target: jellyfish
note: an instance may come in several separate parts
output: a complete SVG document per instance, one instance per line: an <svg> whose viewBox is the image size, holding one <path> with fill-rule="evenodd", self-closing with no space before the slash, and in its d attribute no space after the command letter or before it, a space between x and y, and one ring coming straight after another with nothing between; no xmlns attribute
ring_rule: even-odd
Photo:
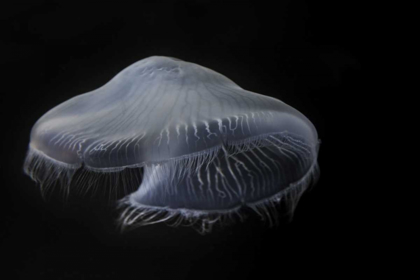
<svg viewBox="0 0 420 280"><path fill-rule="evenodd" d="M120 212L119 224L121 228L134 227L162 222L172 225L192 225L201 232L209 232L216 223L243 217L244 208L252 210L271 221L277 205L284 201L288 211L292 214L301 195L316 182L320 172L317 162L319 143L316 128L303 114L278 99L245 90L223 75L200 65L169 57L153 56L141 60L124 69L102 87L70 99L50 110L37 121L31 130L29 146L24 166L25 172L44 189L56 184L66 193L75 185L91 186L100 175L119 174L125 178L116 188L121 190L134 189L116 202ZM141 174L141 180L131 180ZM82 171L86 172L82 176L75 176Z"/></svg>

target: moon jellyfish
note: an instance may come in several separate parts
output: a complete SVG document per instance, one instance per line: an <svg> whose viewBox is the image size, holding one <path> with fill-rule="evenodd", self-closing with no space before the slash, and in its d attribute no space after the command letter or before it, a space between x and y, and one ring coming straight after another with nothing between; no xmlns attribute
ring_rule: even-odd
<svg viewBox="0 0 420 280"><path fill-rule="evenodd" d="M97 190L113 180L97 183L102 174L120 176L119 184L113 187L121 191L134 189L117 202L121 213L119 221L122 228L164 222L173 225L191 225L203 232L209 232L215 223L229 221L237 217L242 218L245 209L253 210L271 222L275 222L278 205L287 205L285 212L293 213L300 196L317 180L319 172L317 161L319 144L317 132L314 126L303 114L280 100L245 90L226 77L212 70L196 64L169 57L154 56L139 61L124 69L102 87L87 93L76 96L50 110L37 121L31 131L29 147L24 168L26 173L44 189L55 184L67 192L75 185L81 185L87 188L96 184Z"/></svg>

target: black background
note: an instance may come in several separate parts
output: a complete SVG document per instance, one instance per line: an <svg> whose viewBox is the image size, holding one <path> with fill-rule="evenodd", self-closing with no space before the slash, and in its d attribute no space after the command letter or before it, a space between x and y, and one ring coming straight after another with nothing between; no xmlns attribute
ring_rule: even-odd
<svg viewBox="0 0 420 280"><path fill-rule="evenodd" d="M268 277L276 279L318 274L331 276L350 275L365 265L366 252L358 252L362 233L357 214L358 198L352 180L352 164L359 156L350 149L349 131L356 129L349 110L355 110L353 100L363 97L365 93L360 91L363 40L359 18L360 7L340 1L276 1L275 5L264 2L156 1L152 3L137 1L121 3L113 1L87 1L80 6L70 2L48 1L17 2L1 9L2 29L0 50L2 70L6 70L2 77L1 110L3 124L2 129L1 251L6 258L2 272L11 272L11 279L165 279L226 279L234 277L249 279ZM138 229L121 235L115 231L114 219L118 214L101 201L81 198L65 203L57 199L44 202L35 184L23 173L22 168L32 124L48 110L71 97L100 87L128 65L151 55L162 55L175 57L205 66L223 74L245 89L278 98L302 112L315 124L322 142L319 157L321 176L317 185L301 199L292 222L273 227L252 216L245 222L216 230L203 237L190 228L174 228L159 224Z"/></svg>

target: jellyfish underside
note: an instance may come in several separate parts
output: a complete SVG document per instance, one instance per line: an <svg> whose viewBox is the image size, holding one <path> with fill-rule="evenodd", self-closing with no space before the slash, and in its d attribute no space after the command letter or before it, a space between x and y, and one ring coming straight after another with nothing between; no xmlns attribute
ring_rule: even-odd
<svg viewBox="0 0 420 280"><path fill-rule="evenodd" d="M105 85L97 90L75 97L52 109L39 119L32 129L28 154L25 163L25 171L45 189L59 182L60 188L68 192L75 182L87 188L95 185L100 174L131 174L116 187L127 195L117 203L122 210L119 221L122 228L133 227L160 222L166 222L172 225L192 225L201 232L209 232L215 223L242 217L242 209L249 208L271 221L273 210L280 202L286 203L292 214L301 195L318 177L317 157L319 145L316 130L310 121L298 111L279 100L244 90L224 76L202 66L167 57L149 57L126 68ZM75 176L81 170L86 170L86 175ZM137 178L141 172L142 180Z"/></svg>

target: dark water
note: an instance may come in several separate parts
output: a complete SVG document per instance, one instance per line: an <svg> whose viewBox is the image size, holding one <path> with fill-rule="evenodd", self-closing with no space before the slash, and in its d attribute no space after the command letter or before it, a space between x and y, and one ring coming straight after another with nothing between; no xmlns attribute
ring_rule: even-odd
<svg viewBox="0 0 420 280"><path fill-rule="evenodd" d="M48 1L34 1L29 4L13 5L2 10L1 62L8 75L3 76L1 102L2 109L1 216L0 247L6 261L2 261L3 270L11 274L11 279L167 279L262 279L266 278L285 279L290 275L335 275L354 273L349 257L359 243L357 237L363 235L357 222L357 194L353 192L352 165L357 155L351 152L347 133L355 128L350 114L354 109L352 101L366 94L360 91L359 74L361 65L359 27L351 21L358 9L327 2L283 1L276 7L262 4L241 2L219 4L211 1L142 3L126 5L109 2L91 2L79 6ZM224 74L243 88L281 99L306 115L315 125L322 141L319 157L321 176L317 185L303 196L291 222L281 220L279 226L272 228L255 216L250 216L245 223L237 223L202 236L190 228L173 228L161 224L140 228L121 235L115 229L116 212L102 199L92 200L76 196L65 204L57 195L46 202L41 199L39 188L21 171L32 125L47 110L75 95L92 90L104 84L123 68L138 60L151 55L166 55L197 63ZM356 267L364 266L364 261L358 260Z"/></svg>

